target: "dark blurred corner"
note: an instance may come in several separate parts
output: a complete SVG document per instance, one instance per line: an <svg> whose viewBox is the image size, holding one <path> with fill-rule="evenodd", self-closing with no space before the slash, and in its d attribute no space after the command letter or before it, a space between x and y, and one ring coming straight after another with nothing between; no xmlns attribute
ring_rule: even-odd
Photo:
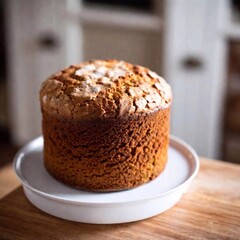
<svg viewBox="0 0 240 240"><path fill-rule="evenodd" d="M227 43L228 52L227 57L227 64L226 85L226 89L224 111L223 133L222 150L222 155L223 159L232 162L236 163L240 163L240 28L239 30L240 22L240 0L231 0L232 12L232 21L234 22L234 26L237 26L229 38L226 39Z"/></svg>
<svg viewBox="0 0 240 240"><path fill-rule="evenodd" d="M228 66L227 81L226 98L224 112L224 127L223 148L223 159L228 159L232 162L240 163L240 41L232 39L230 39L228 43L229 48L228 55ZM239 20L240 22L240 2L238 2Z"/></svg>
<svg viewBox="0 0 240 240"><path fill-rule="evenodd" d="M0 167L1 167L12 160L18 148L18 146L14 145L11 140L10 133L7 110L7 63L5 33L4 11L3 0L0 0Z"/></svg>

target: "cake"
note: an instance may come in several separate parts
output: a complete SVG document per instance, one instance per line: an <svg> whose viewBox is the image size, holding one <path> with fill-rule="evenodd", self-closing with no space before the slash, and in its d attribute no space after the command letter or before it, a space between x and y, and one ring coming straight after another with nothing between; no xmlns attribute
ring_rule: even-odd
<svg viewBox="0 0 240 240"><path fill-rule="evenodd" d="M94 191L116 191L129 189L139 186L156 178L164 169L167 161L169 138L170 110L172 99L171 89L165 80L152 71L145 67L115 60L94 60L71 66L50 76L42 85L40 91L40 99L42 115L42 126L44 142L44 165L48 172L56 179L66 184L80 189Z"/></svg>

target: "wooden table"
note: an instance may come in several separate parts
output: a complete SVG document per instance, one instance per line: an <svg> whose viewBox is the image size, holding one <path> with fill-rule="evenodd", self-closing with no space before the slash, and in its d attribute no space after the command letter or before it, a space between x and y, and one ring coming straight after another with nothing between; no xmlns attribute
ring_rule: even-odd
<svg viewBox="0 0 240 240"><path fill-rule="evenodd" d="M236 165L213 160L201 159L201 165L199 174L192 184L188 192L183 197L179 203L171 209L164 213L149 219L127 224L101 225L85 224L72 222L56 218L42 212L28 202L21 187L19 187L9 194L0 200L0 239L45 239L59 239L63 240L68 239L129 239L228 239L240 239L240 165ZM0 174L0 181L4 180Z"/></svg>

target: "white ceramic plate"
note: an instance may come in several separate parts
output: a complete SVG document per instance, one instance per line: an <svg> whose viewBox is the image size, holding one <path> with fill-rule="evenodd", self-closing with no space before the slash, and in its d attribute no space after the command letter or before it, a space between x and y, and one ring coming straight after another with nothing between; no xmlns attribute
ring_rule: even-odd
<svg viewBox="0 0 240 240"><path fill-rule="evenodd" d="M183 193L185 193L191 182L196 175L199 169L199 160L194 150L188 145L181 140L171 136L169 151L168 162L164 171L160 176L151 182L131 190L107 193L97 193L78 190L65 185L54 179L45 169L43 163L43 139L40 137L29 143L20 150L15 157L14 166L15 170L23 185L24 192L29 201L38 208L47 213L57 217L73 221L88 223L105 224L122 223L135 221L148 218L154 216L167 210L176 204L180 199Z"/></svg>

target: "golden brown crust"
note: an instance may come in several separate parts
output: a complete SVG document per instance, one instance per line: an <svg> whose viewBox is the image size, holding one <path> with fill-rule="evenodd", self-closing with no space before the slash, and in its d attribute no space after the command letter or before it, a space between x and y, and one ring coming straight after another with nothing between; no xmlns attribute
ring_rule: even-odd
<svg viewBox="0 0 240 240"><path fill-rule="evenodd" d="M128 189L138 186L155 178L162 172L166 164L169 136L169 129L170 107L172 98L170 86L160 76L146 68L115 60L95 60L72 66L60 72L53 75L43 83L40 93L41 108L43 116L42 124L44 139L44 165L51 175L65 183L78 188L96 191L112 191Z"/></svg>
<svg viewBox="0 0 240 240"><path fill-rule="evenodd" d="M71 66L53 75L43 83L40 93L40 99L42 108L50 114L58 114L65 117L79 120L102 119L109 119L125 117L136 114L155 111L155 110L169 107L172 98L170 86L159 75L144 67L130 64L122 61L112 60L95 60Z"/></svg>
<svg viewBox="0 0 240 240"><path fill-rule="evenodd" d="M44 157L46 168L54 177L74 187L96 191L112 191L128 189L135 187L154 179L163 171L167 160L167 153L169 137L169 117L170 109L166 108L149 114L143 114L126 119L118 120L114 119L110 120L86 121L79 121L67 119L58 115L51 115L43 110Z"/></svg>

